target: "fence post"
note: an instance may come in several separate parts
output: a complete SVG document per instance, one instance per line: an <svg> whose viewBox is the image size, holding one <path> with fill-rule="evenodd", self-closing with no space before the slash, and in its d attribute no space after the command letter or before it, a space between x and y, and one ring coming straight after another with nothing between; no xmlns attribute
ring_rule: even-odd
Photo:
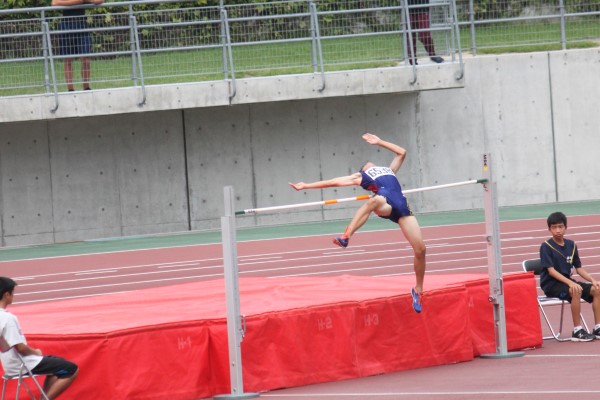
<svg viewBox="0 0 600 400"><path fill-rule="evenodd" d="M412 85L417 82L417 75L416 70L417 56L413 50L416 46L413 47L413 43L412 30L410 19L410 10L408 5L407 0L399 0L402 7L404 18L406 30L403 30L403 34L405 31L408 38L408 47L407 51L408 57L412 65L413 79L408 83Z"/></svg>
<svg viewBox="0 0 600 400"><path fill-rule="evenodd" d="M565 11L564 0L559 0L560 23L561 35L561 42L562 50L566 50L566 38L565 17Z"/></svg>
<svg viewBox="0 0 600 400"><path fill-rule="evenodd" d="M469 17L470 27L471 47L471 51L473 56L476 56L477 54L476 42L475 23L474 24L475 19L474 14L475 16L474 9L474 0L469 0Z"/></svg>
<svg viewBox="0 0 600 400"><path fill-rule="evenodd" d="M220 14L221 18L221 32L223 51L224 80L229 80L229 75L231 75L231 84L229 90L229 100L233 99L237 93L235 74L231 43L231 39L228 21L228 16L227 11L221 2Z"/></svg>
<svg viewBox="0 0 600 400"><path fill-rule="evenodd" d="M317 71L317 63L320 68L321 76L321 87L318 89L320 93L325 90L326 84L325 80L324 67L321 43L321 39L316 6L313 0L309 0L309 5L311 25L312 46L313 60L313 72L316 73Z"/></svg>
<svg viewBox="0 0 600 400"><path fill-rule="evenodd" d="M50 110L53 114L59 109L58 91L54 63L49 25L45 18L45 14L43 11L41 16L42 22L42 37L43 49L45 81L46 93L50 92L50 73L52 78L54 101L54 107Z"/></svg>
<svg viewBox="0 0 600 400"><path fill-rule="evenodd" d="M139 107L143 106L146 102L146 92L142 61L141 54L141 49L138 30L137 21L135 15L131 15L129 17L131 29L133 32L134 41L135 45L135 55L137 58L137 65L139 69L140 75L140 83L142 98L138 105Z"/></svg>

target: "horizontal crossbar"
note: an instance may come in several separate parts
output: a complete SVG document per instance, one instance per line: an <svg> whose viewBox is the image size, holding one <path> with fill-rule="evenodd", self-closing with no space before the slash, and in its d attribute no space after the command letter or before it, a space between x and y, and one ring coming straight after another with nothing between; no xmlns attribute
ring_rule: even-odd
<svg viewBox="0 0 600 400"><path fill-rule="evenodd" d="M369 194L360 196L311 202L277 206L259 208L236 211L234 215L244 215L253 214L299 208L318 206L322 206L346 202L366 200L370 198ZM409 194L414 193L460 186L479 183L482 184L487 182L487 179L478 179L476 180L471 180L425 187L406 190L402 192L405 194Z"/></svg>

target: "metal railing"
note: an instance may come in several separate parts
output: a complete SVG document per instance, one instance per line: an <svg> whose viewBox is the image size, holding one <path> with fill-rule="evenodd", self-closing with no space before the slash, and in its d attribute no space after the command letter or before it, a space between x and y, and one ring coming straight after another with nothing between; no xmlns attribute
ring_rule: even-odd
<svg viewBox="0 0 600 400"><path fill-rule="evenodd" d="M236 5L217 7L190 7L164 8L173 4L187 4L185 0L176 3L171 1L141 1L103 4L99 6L47 7L0 11L0 96L40 94L56 94L67 90L64 75L64 60L90 58L92 67L90 84L93 88L140 87L140 104L145 100L144 85L192 82L224 79L232 81L231 97L235 96L235 76L253 76L304 73L319 73L322 80L321 90L325 87L325 71L398 65L409 61L405 50L407 41L422 31L411 27L405 11L414 7L406 5L406 0L386 1L382 0L344 1L344 8L329 7L330 3L308 0ZM431 6L432 10L440 10L430 28L434 41L439 42L437 53L453 58L456 53L457 24L453 17L454 3L450 0L437 0ZM60 51L61 38L65 35L90 35L92 39L91 51L73 56ZM85 23L75 29L61 29L62 10L86 8ZM78 73L79 63L73 67L74 85L80 88L82 81ZM416 57L422 56L424 50L419 48Z"/></svg>
<svg viewBox="0 0 600 400"><path fill-rule="evenodd" d="M465 45L474 55L480 52L490 53L510 51L565 50L569 47L588 47L600 45L600 0L572 0L567 4L565 0L537 1L515 1L503 0L495 2L477 2L473 0L457 0L457 8L460 18L459 24L465 37L469 38L469 44Z"/></svg>
<svg viewBox="0 0 600 400"><path fill-rule="evenodd" d="M125 87L139 87L139 104L145 103L145 85L166 84L218 80L231 81L230 97L236 96L235 79L241 77L309 73L320 74L322 91L326 84L325 78L328 71L405 65L410 68L408 49L424 30L431 34L437 55L443 56L446 62L462 62L462 48L469 48L472 53L519 50L530 51L532 46L556 46L549 48L566 49L568 44L595 45L600 39L600 0L582 0L566 6L562 0L529 2L521 1L475 2L471 0L429 0L430 29L415 29L407 15L418 6L407 5L407 0L350 0L342 2L319 0L301 0L208 7L196 7L192 0L170 1L153 1L108 2L100 6L46 7L0 11L0 96L43 94L54 95L58 108L58 94L67 90L64 73L65 59L91 58L91 86L95 89ZM91 35L92 43L89 54L65 55L60 46L61 37L70 34ZM61 29L62 10L86 8L85 23L76 29ZM73 67L74 85L81 89L81 65L77 60ZM429 57L419 42L416 58ZM417 77L417 68L412 66L414 82Z"/></svg>

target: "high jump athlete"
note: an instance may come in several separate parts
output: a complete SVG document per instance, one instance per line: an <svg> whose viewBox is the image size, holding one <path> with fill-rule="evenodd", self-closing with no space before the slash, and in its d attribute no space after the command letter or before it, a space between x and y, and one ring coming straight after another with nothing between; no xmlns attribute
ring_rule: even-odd
<svg viewBox="0 0 600 400"><path fill-rule="evenodd" d="M360 171L350 175L309 183L289 183L295 190L314 189L345 186L360 186L374 194L369 200L358 209L343 235L336 237L332 242L341 247L346 248L352 235L366 222L372 212L382 218L388 219L398 224L406 239L412 247L414 252L413 264L416 277L416 285L411 291L413 299L413 308L418 314L422 309L422 296L424 277L426 265L425 261L426 249L419 224L402 192L401 186L395 175L402 165L406 156L406 150L398 145L382 140L376 135L366 132L362 137L367 143L381 147L393 152L395 155L389 167L376 166L373 162L367 162Z"/></svg>

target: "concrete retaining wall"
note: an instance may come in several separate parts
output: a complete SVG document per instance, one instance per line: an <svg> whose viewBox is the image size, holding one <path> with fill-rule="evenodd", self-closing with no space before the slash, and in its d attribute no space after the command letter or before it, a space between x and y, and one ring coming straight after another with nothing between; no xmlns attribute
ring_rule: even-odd
<svg viewBox="0 0 600 400"><path fill-rule="evenodd" d="M501 206L600 199L600 163L595 159L600 145L600 73L600 50L592 49L561 52L481 57L465 60L464 88L327 97L315 92L315 98L190 108L178 101L161 100L174 109L102 115L77 108L79 117L0 123L0 244L6 246L213 228L219 227L225 185L234 185L238 209L295 203L363 194L362 189L346 188L296 192L287 185L288 181L311 181L352 173L368 160L386 164L392 159L388 152L365 144L359 136L368 130L408 148L408 157L398 176L406 189L478 178L482 176L482 154L491 152ZM417 212L447 211L482 207L481 185L410 195L409 199ZM292 223L350 217L358 204L351 204L252 217L239 218L239 225ZM239 88L255 85L238 81ZM349 80L346 87L357 86Z"/></svg>

